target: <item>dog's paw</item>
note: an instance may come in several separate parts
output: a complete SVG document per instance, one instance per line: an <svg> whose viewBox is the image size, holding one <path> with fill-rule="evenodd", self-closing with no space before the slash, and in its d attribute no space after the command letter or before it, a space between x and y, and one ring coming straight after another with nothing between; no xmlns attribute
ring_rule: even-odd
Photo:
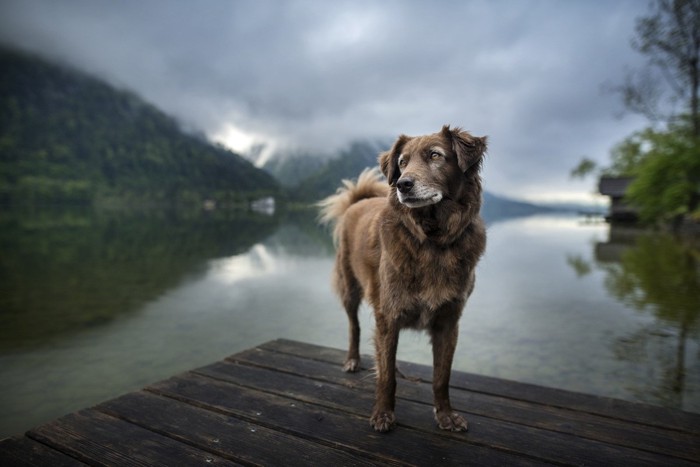
<svg viewBox="0 0 700 467"><path fill-rule="evenodd" d="M370 424L376 431L381 432L387 432L391 430L395 424L395 416L393 411L375 411L372 415L370 419Z"/></svg>
<svg viewBox="0 0 700 467"><path fill-rule="evenodd" d="M348 358L350 359L347 359L343 367L343 371L352 373L357 372L360 368L360 363L359 359L352 358Z"/></svg>
<svg viewBox="0 0 700 467"><path fill-rule="evenodd" d="M447 430L455 432L464 431L468 431L468 424L465 418L455 412L449 411L445 411L439 412L435 411L435 419L440 429Z"/></svg>

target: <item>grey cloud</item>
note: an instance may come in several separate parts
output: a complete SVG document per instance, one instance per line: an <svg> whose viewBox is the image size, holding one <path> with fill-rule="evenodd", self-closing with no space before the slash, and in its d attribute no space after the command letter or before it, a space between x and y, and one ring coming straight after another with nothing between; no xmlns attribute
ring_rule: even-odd
<svg viewBox="0 0 700 467"><path fill-rule="evenodd" d="M432 132L448 122L492 138L485 179L491 190L505 194L534 196L539 192L589 189L569 182L567 172L583 154L604 160L610 146L644 123L638 119L615 120L619 100L599 92L602 81L620 81L625 66L641 62L629 46L635 17L645 12L643 1L602 2L519 1L513 0L483 1L273 1L269 0L113 2L75 1L5 1L0 6L0 40L63 60L134 91L175 116L187 126L214 135L226 123L276 144L314 147L337 147L352 139Z"/></svg>

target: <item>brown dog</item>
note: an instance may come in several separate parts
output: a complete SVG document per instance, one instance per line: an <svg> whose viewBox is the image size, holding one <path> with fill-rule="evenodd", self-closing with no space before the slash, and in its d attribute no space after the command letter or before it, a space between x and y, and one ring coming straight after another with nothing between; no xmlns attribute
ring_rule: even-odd
<svg viewBox="0 0 700 467"><path fill-rule="evenodd" d="M381 182L377 170L364 170L356 183L344 181L345 188L321 202L323 221L336 223L334 233L337 249L334 277L334 284L346 310L350 324L350 343L344 371L355 372L359 367L359 336L358 307L363 297L373 306L376 324L375 341L377 379L376 398L370 421L372 427L381 433L390 430L395 423L396 355L399 333L402 328L424 329L430 332L433 350L433 385L435 418L440 428L455 431L467 431L467 421L452 410L449 398L450 373L458 335L458 322L467 299L474 287L476 265L485 248L485 227L479 214L482 191L479 172L486 145L486 137L475 137L460 129L444 126L439 133L417 137L400 136L391 149L379 156L380 167L389 184Z"/></svg>

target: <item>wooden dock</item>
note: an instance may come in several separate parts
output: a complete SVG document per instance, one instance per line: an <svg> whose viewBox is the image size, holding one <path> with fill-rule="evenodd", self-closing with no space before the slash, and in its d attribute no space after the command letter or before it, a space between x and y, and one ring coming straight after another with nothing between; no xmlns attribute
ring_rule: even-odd
<svg viewBox="0 0 700 467"><path fill-rule="evenodd" d="M452 401L457 410L466 415L471 426L467 434L438 431L432 419L431 368L403 362L398 366L403 376L397 388L397 428L388 434L378 434L369 427L368 416L372 406L374 381L370 370L348 375L341 371L343 351L285 340L275 340L230 357L48 423L0 443L0 465L168 465L293 465L314 466L363 465L626 465L697 465L700 461L700 415L457 372L452 377Z"/></svg>

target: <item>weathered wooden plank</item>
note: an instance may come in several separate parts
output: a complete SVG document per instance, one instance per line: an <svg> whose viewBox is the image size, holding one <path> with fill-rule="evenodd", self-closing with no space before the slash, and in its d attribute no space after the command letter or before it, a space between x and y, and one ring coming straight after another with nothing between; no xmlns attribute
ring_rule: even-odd
<svg viewBox="0 0 700 467"><path fill-rule="evenodd" d="M463 465L467 463L482 465L541 465L544 463L479 446L460 443L441 437L426 437L424 433L407 428L386 434L380 434L371 429L366 418L338 412L325 407L246 388L194 374L184 376L176 377L148 387L150 391L237 417L273 429L282 431L333 447L367 456L381 456L385 462L392 462L425 465Z"/></svg>
<svg viewBox="0 0 700 467"><path fill-rule="evenodd" d="M368 464L417 465L544 465L697 465L700 460L700 416L688 413L455 372L452 379L452 400L458 410L467 413L471 428L468 433L449 433L436 429L431 414L432 396L430 367L401 362L401 371L410 378L399 381L397 407L399 429L387 434L375 433L366 421L373 402L374 378L370 373L348 374L339 371L345 352L281 339L160 383L144 391L133 393L30 430L26 436L0 441L0 465L144 465L258 465L364 465Z"/></svg>
<svg viewBox="0 0 700 467"><path fill-rule="evenodd" d="M660 407L601 396L595 396L554 388L550 388L524 383L513 384L512 382L484 376L455 372L451 380L451 387L469 391L496 394L516 400L597 415L602 417L630 422L688 434L700 437L700 415L671 408ZM406 362L401 369L407 377L431 380L431 369L425 366Z"/></svg>
<svg viewBox="0 0 700 467"><path fill-rule="evenodd" d="M41 466L70 467L85 466L85 464L56 450L38 442L22 436L10 438L0 441L0 464L4 467Z"/></svg>
<svg viewBox="0 0 700 467"><path fill-rule="evenodd" d="M510 452L516 452L548 462L575 465L594 461L600 465L614 465L618 464L651 465L669 464L678 460L672 457L626 448L574 436L520 425L473 414L467 415L471 428L469 432L456 434L438 430L433 422L431 410L431 400L428 396L421 402L401 399L397 403L397 417L402 430L404 426L425 432L427 437L432 436L448 437L458 442L468 442ZM219 362L197 370L197 374L202 374L255 389L294 398L298 400L341 410L361 417L369 414L374 397L370 387L364 384L353 387L346 384L337 384L327 381L321 382L289 373L280 373L270 369L229 362ZM326 363L306 361L305 365L317 365L317 370L326 371L321 367ZM399 394L403 385L415 385L420 383L399 381ZM334 370L334 374L345 374Z"/></svg>
<svg viewBox="0 0 700 467"><path fill-rule="evenodd" d="M456 388L451 391L452 401L457 409L470 413L579 437L690 460L700 459L700 437L687 433L664 430L660 428L586 413L545 406L481 393L472 393ZM229 358L229 361L238 361L278 370L309 378L347 385L353 384L367 388L373 387L373 380L343 373L336 365L320 361L306 359L287 354L271 352L259 348L246 351ZM416 382L412 384L400 384L397 391L397 397L432 404L432 389L429 384Z"/></svg>
<svg viewBox="0 0 700 467"><path fill-rule="evenodd" d="M105 466L124 465L134 466L211 465L233 466L240 465L205 451L199 450L113 417L88 409L68 415L29 431L27 436L91 465Z"/></svg>
<svg viewBox="0 0 700 467"><path fill-rule="evenodd" d="M614 418L700 435L700 414L691 413L673 409L653 406L616 399L568 391L512 381L507 381L497 378L455 371L451 379L451 386L473 392L480 392L518 400L595 414L610 418ZM345 351L284 339L280 339L261 344L259 348L341 365L345 355ZM432 369L428 366L420 365L408 362L399 362L399 368L405 376L428 381L432 380ZM371 368L372 362L371 356L363 355L363 366Z"/></svg>
<svg viewBox="0 0 700 467"><path fill-rule="evenodd" d="M95 409L176 440L190 444L196 447L239 462L268 465L298 465L302 466L319 465L375 465L369 460L341 451L256 424L218 413L209 411L172 399L141 391L129 394L101 404Z"/></svg>

